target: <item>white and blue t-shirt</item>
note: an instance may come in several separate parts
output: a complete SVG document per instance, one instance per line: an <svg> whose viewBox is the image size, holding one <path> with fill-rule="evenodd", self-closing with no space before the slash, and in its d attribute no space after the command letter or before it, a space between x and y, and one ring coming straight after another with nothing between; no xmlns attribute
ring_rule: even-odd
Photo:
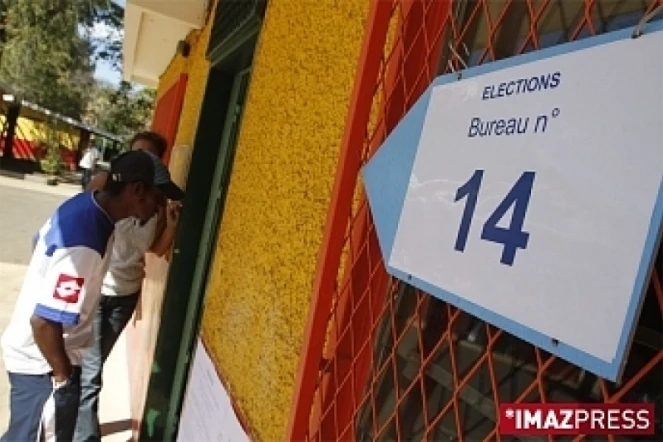
<svg viewBox="0 0 663 442"><path fill-rule="evenodd" d="M29 266L9 325L2 337L2 344L5 367L8 372L27 374L47 374L52 370L35 343L30 322L32 314L63 324L65 349L73 365L80 365L83 353L93 343L92 325L100 297L101 283L108 266L108 251L112 248L114 225L111 219L96 202L92 193L86 192L77 195L63 203L40 230Z"/></svg>

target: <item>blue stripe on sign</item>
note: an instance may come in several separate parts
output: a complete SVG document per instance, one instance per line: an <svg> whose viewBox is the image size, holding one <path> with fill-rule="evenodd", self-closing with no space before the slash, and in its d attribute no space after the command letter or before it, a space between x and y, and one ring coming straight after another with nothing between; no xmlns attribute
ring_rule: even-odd
<svg viewBox="0 0 663 442"><path fill-rule="evenodd" d="M65 325L77 325L79 322L80 315L77 313L63 311L46 306L41 304L37 304L35 308L34 313L36 316Z"/></svg>
<svg viewBox="0 0 663 442"><path fill-rule="evenodd" d="M369 203L372 213L380 213L380 224L376 230L381 248L386 262L391 254L407 192L410 182L410 178L432 93L430 89L421 96L401 122L394 129L377 152L361 171L363 176Z"/></svg>

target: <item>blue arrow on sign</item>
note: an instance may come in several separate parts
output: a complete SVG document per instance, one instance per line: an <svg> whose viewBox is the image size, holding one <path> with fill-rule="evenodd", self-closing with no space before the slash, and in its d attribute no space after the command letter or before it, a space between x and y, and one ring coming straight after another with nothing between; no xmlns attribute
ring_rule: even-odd
<svg viewBox="0 0 663 442"><path fill-rule="evenodd" d="M363 169L362 173L369 202L376 224L376 229L383 256L387 264L390 257L411 175L432 92L432 85L419 99L389 136L367 165Z"/></svg>

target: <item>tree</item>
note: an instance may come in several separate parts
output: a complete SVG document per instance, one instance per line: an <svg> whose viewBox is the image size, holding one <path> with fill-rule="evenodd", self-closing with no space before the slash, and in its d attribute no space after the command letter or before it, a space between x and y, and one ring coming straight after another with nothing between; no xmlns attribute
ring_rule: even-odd
<svg viewBox="0 0 663 442"><path fill-rule="evenodd" d="M100 128L106 131L127 139L135 133L146 129L151 119L155 94L154 90L142 88L134 88L130 83L122 81L118 87L105 83L98 83L93 95L89 101L88 111L84 120L86 124Z"/></svg>
<svg viewBox="0 0 663 442"><path fill-rule="evenodd" d="M2 57L0 61L0 78L11 85L22 98L76 119L80 118L85 108L85 98L93 86L94 64L91 59L93 48L90 42L81 37L79 33L80 12L72 3L85 3L84 0L73 2L69 0L10 0L6 11L5 40L2 44Z"/></svg>
<svg viewBox="0 0 663 442"><path fill-rule="evenodd" d="M0 0L0 79L12 85L21 98L120 136L129 136L137 131L144 129L150 120L155 93L151 90L134 88L130 83L123 82L117 87L106 84L98 84L93 77L96 61L103 60L119 71L121 67L122 46L123 8L108 0ZM93 31L100 26L110 30L109 35L100 36Z"/></svg>
<svg viewBox="0 0 663 442"><path fill-rule="evenodd" d="M154 90L134 87L130 83L122 81L118 86L102 82L98 82L90 98L85 119L86 123L124 138L129 138L135 133L145 129L151 120L155 94ZM91 40L94 46L94 59L103 61L120 73L122 68L122 46L124 19L124 8L111 1L108 5L97 6L93 10L93 21L87 24L90 28L99 27L106 31L101 35L94 36L91 32Z"/></svg>
<svg viewBox="0 0 663 442"><path fill-rule="evenodd" d="M118 71L121 71L122 57L122 46L124 18L124 9L115 3L110 2L107 8L99 7L95 9L94 16L94 21L91 27L97 26L101 25L113 31L101 38L93 39L95 50L95 59L104 61Z"/></svg>
<svg viewBox="0 0 663 442"><path fill-rule="evenodd" d="M61 151L62 147L65 143L64 139L65 135L64 129L65 129L61 123L55 120L50 120L45 125L39 141L46 154L40 162L41 169L46 173L50 175L57 175L61 172L62 164Z"/></svg>
<svg viewBox="0 0 663 442"><path fill-rule="evenodd" d="M9 0L0 0L0 61L2 58L2 51L4 44L6 40L6 30L5 32L6 25L6 21L7 9L9 5Z"/></svg>

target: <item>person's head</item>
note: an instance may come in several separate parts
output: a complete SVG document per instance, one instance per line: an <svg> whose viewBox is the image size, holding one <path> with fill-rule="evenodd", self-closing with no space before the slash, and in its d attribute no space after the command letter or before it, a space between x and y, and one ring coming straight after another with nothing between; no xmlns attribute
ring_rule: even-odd
<svg viewBox="0 0 663 442"><path fill-rule="evenodd" d="M154 216L159 208L167 203L167 199L178 201L183 200L184 192L172 180L169 172L158 157L148 152L137 150L127 152L120 155L112 160L109 174L105 184L104 189L110 196L118 199L124 208L124 217L135 217L144 223Z"/></svg>
<svg viewBox="0 0 663 442"><path fill-rule="evenodd" d="M109 173L102 191L108 196L113 213L109 213L115 221L125 218L134 217L144 221L149 220L157 211L159 207L163 202L163 196L155 184L155 166L151 156L147 153L140 151L130 151L119 155L111 160Z"/></svg>
<svg viewBox="0 0 663 442"><path fill-rule="evenodd" d="M152 131L146 131L135 134L130 143L130 150L142 150L151 153L161 159L162 159L167 149L167 142L165 138L157 133Z"/></svg>

